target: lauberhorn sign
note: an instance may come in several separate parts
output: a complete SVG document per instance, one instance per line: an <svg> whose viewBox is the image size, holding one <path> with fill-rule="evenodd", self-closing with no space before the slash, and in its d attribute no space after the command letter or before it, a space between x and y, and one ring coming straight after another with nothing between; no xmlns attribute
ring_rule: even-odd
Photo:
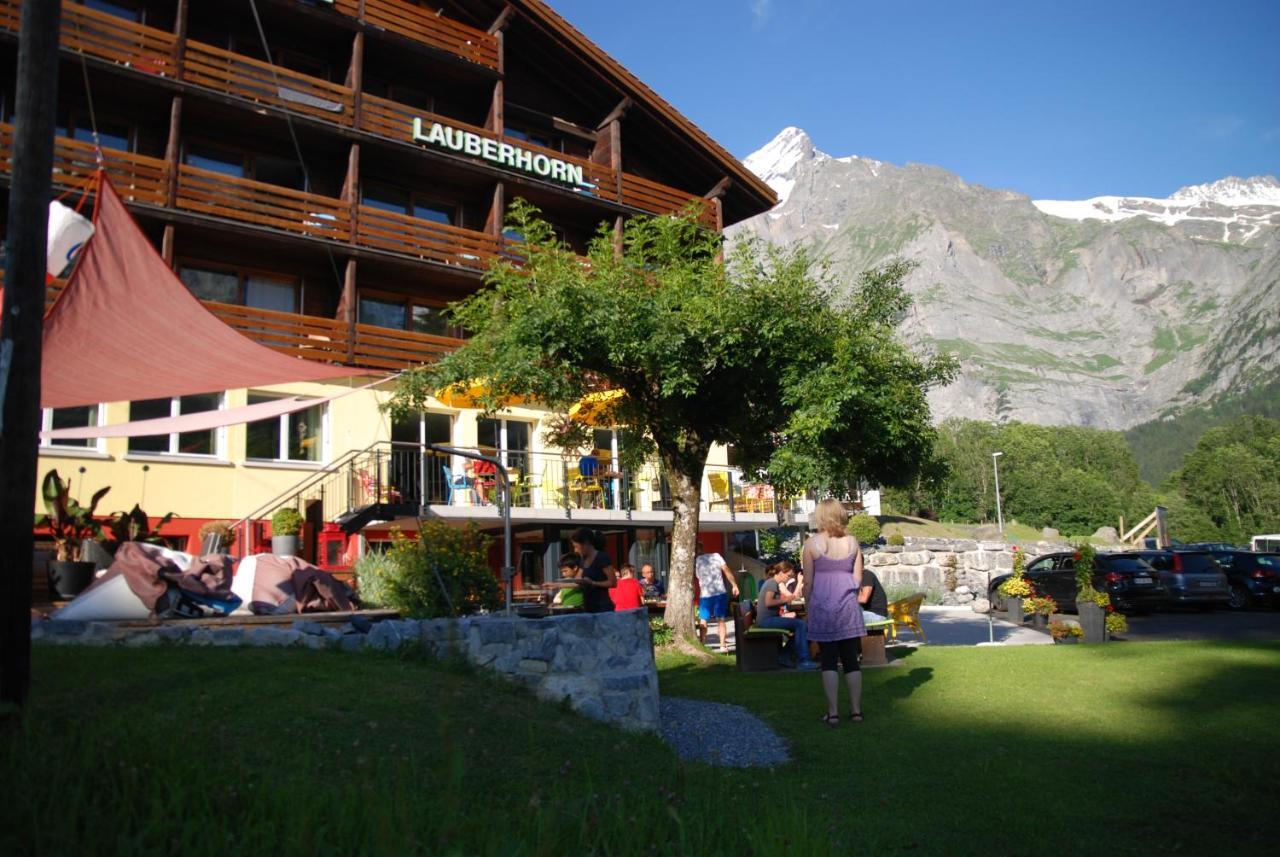
<svg viewBox="0 0 1280 857"><path fill-rule="evenodd" d="M414 118L411 137L414 141L481 158L499 165L519 170L541 178L564 183L576 187L594 189L595 185L585 180L583 166L521 147L435 122L425 131L422 118Z"/></svg>

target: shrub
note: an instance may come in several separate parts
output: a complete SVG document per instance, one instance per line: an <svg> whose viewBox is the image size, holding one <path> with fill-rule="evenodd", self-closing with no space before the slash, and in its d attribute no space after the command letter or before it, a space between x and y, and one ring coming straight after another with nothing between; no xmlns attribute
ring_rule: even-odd
<svg viewBox="0 0 1280 857"><path fill-rule="evenodd" d="M463 528L450 527L439 521L423 521L417 541L397 533L387 557L395 567L383 580L386 605L405 616L431 618L462 615L499 608L501 602L501 587L488 562L489 548L493 540L482 534L473 523Z"/></svg>
<svg viewBox="0 0 1280 857"><path fill-rule="evenodd" d="M1038 614L1048 616L1057 611L1058 607L1056 602L1052 597L1046 596L1037 596L1033 595L1024 601L1023 608L1024 612L1031 614Z"/></svg>
<svg viewBox="0 0 1280 857"><path fill-rule="evenodd" d="M652 617L650 620L650 628L652 640L655 647L661 647L671 644L674 640L674 629L665 623L661 617Z"/></svg>
<svg viewBox="0 0 1280 857"><path fill-rule="evenodd" d="M1105 617L1105 627L1107 631L1113 634L1121 634L1126 633L1129 629L1127 619L1123 614L1114 611L1114 608L1109 607Z"/></svg>
<svg viewBox="0 0 1280 857"><path fill-rule="evenodd" d="M230 522L219 520L205 522L200 528L198 534L202 544L209 535L217 534L220 538L224 552L228 550L234 545L236 538L236 533Z"/></svg>
<svg viewBox="0 0 1280 857"><path fill-rule="evenodd" d="M303 518L296 508L290 507L281 507L272 516L272 536L296 536L301 532L303 525Z"/></svg>
<svg viewBox="0 0 1280 857"><path fill-rule="evenodd" d="M1060 621L1053 621L1048 624L1048 628L1049 632L1053 638L1058 639L1069 637L1083 637L1083 631L1079 625L1075 623Z"/></svg>
<svg viewBox="0 0 1280 857"><path fill-rule="evenodd" d="M1006 597L1027 598L1033 596L1033 590L1029 582L1022 576L1011 576L1001 583L997 590L998 594Z"/></svg>
<svg viewBox="0 0 1280 857"><path fill-rule="evenodd" d="M1073 556L1074 564L1074 570L1078 591L1077 600L1084 600L1095 597L1096 592L1092 585L1092 576L1096 551L1090 543L1082 542L1077 545Z"/></svg>
<svg viewBox="0 0 1280 857"><path fill-rule="evenodd" d="M354 567L358 595L362 606L368 608L388 608L387 582L395 573L398 566L392 556L386 553L368 553L359 559Z"/></svg>
<svg viewBox="0 0 1280 857"><path fill-rule="evenodd" d="M864 514L859 514L850 518L847 527L848 533L856 538L859 544L873 544L880 535L881 528L879 523L874 517Z"/></svg>
<svg viewBox="0 0 1280 857"><path fill-rule="evenodd" d="M887 540L887 544L893 546L902 546L905 544L905 540L902 534L898 533L895 533L888 536Z"/></svg>

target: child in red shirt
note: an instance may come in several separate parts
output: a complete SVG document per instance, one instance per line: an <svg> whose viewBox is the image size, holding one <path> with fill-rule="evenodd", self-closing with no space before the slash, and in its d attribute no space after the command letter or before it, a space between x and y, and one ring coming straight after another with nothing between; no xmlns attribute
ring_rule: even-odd
<svg viewBox="0 0 1280 857"><path fill-rule="evenodd" d="M625 564L620 568L616 586L607 591L614 604L617 611L637 609L643 607L643 589L635 577L634 567L630 564Z"/></svg>

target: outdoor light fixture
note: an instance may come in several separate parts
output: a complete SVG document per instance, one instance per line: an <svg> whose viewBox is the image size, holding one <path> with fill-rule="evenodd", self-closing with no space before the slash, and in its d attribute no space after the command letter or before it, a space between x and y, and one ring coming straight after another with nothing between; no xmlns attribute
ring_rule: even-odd
<svg viewBox="0 0 1280 857"><path fill-rule="evenodd" d="M995 493L999 532L1003 535L1003 523L999 482L998 458L1003 455L1002 451L992 453L995 481Z"/></svg>

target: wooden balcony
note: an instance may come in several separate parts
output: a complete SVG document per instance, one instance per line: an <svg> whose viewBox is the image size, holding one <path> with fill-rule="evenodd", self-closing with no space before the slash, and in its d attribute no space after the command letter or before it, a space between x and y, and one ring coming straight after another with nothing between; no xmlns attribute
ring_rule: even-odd
<svg viewBox="0 0 1280 857"><path fill-rule="evenodd" d="M168 166L165 160L105 148L102 152L102 166L125 201L163 206L165 202ZM70 189L85 187L98 168L98 158L93 144L59 137L55 138L53 180L55 188ZM7 175L12 169L13 125L0 122L0 171Z"/></svg>
<svg viewBox="0 0 1280 857"><path fill-rule="evenodd" d="M357 243L361 245L410 255L429 261L479 270L486 269L490 261L501 253L503 241L494 236L363 205L359 205Z"/></svg>
<svg viewBox="0 0 1280 857"><path fill-rule="evenodd" d="M244 223L281 230L306 237L345 242L352 236L348 204L332 198L232 176L183 164L180 168L177 198L177 209L226 218Z"/></svg>
<svg viewBox="0 0 1280 857"><path fill-rule="evenodd" d="M498 68L498 42L494 35L433 13L429 9L401 0L361 0L336 0L334 7L341 14L360 20L371 26L450 53L493 70ZM364 6L364 17L360 18L360 6Z"/></svg>
<svg viewBox="0 0 1280 857"><path fill-rule="evenodd" d="M60 47L151 74L169 77L175 76L175 36L165 31L142 26L113 15L70 2L63 2L60 33ZM20 27L21 3L16 0L1 0L0 5L0 28L17 33Z"/></svg>
<svg viewBox="0 0 1280 857"><path fill-rule="evenodd" d="M432 362L460 345L463 340L360 324L349 326L346 321L266 310L237 305L205 301L205 305L218 318L252 340L282 353L319 362L340 363L363 369L396 370Z"/></svg>
<svg viewBox="0 0 1280 857"><path fill-rule="evenodd" d="M351 125L353 115L353 91L349 88L205 44L188 40L183 64L182 80L229 95L343 125Z"/></svg>

